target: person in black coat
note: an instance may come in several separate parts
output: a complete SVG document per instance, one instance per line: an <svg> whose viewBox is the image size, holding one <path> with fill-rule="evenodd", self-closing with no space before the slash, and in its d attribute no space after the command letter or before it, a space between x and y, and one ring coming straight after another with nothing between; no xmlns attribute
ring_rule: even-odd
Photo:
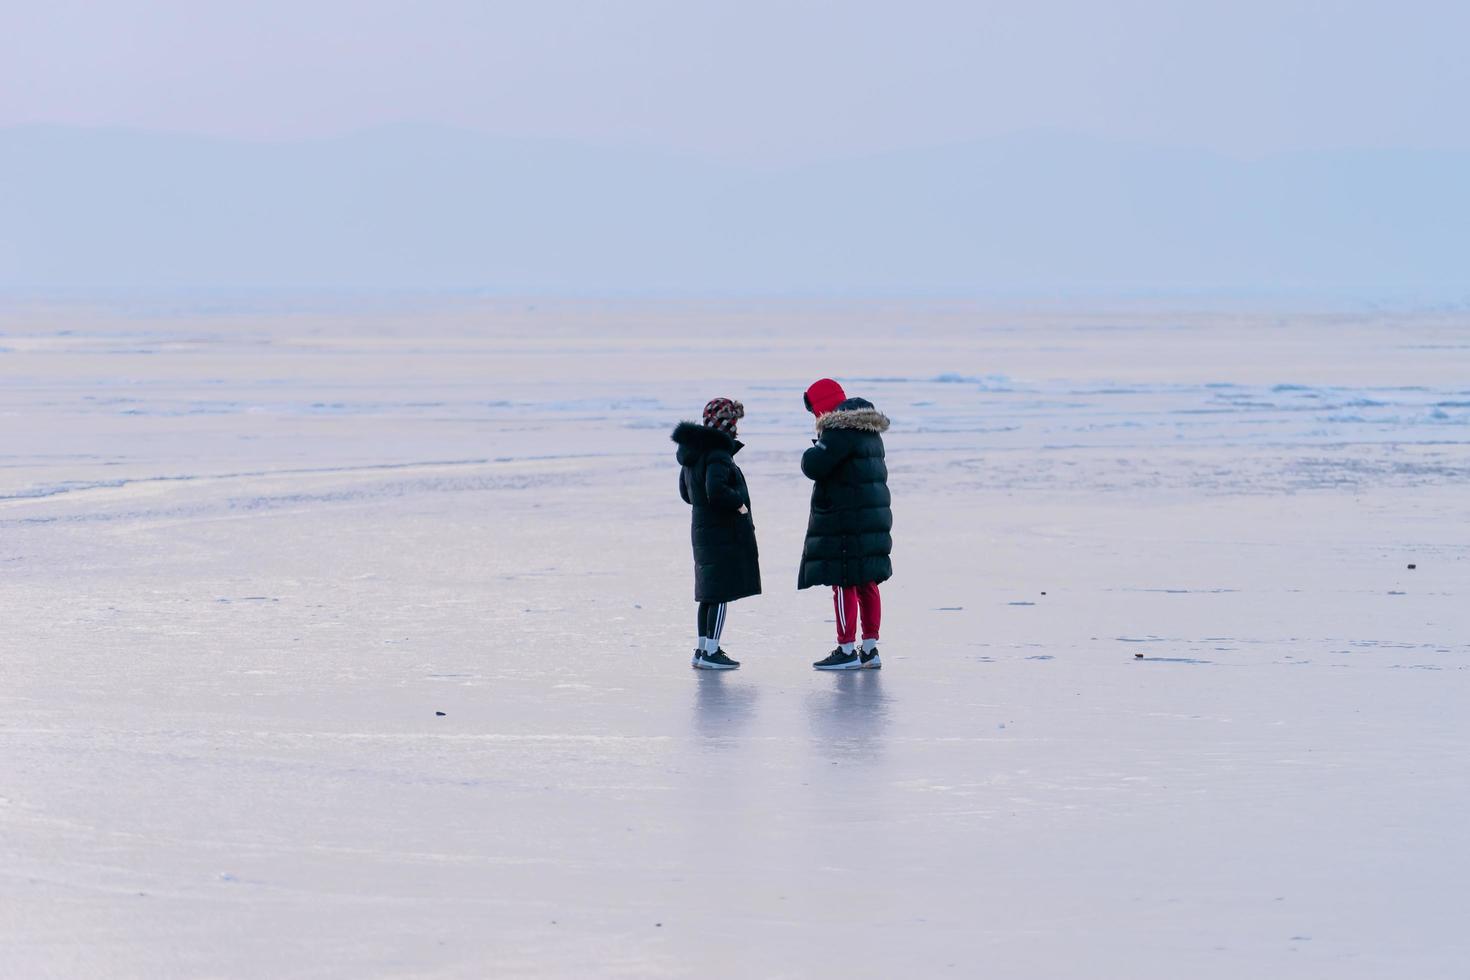
<svg viewBox="0 0 1470 980"><path fill-rule="evenodd" d="M719 646L728 603L761 593L758 551L747 483L733 458L744 445L736 439L737 422L745 413L740 402L716 397L705 406L702 425L686 421L676 426L671 437L678 446L677 459L680 465L679 487L681 498L692 506L691 533L695 570L695 598L698 604L698 644L691 666L701 669L735 669L740 663L729 658Z"/></svg>
<svg viewBox="0 0 1470 980"><path fill-rule="evenodd" d="M807 389L804 399L807 408L816 418L816 439L800 461L803 474L814 481L809 520L798 581L799 590L818 585L832 586L839 646L813 666L824 671L882 667L877 647L881 615L879 584L891 577L892 515L883 437L890 421L867 400L847 397L838 382L823 378ZM862 627L862 650L856 644L859 619Z"/></svg>

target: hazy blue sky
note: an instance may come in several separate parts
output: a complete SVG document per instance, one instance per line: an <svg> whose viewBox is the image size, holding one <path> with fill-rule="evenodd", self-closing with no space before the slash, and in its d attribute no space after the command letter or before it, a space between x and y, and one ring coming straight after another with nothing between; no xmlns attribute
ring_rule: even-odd
<svg viewBox="0 0 1470 980"><path fill-rule="evenodd" d="M835 0L625 0L621 2L410 0L11 0L0 9L0 122L132 127L266 139L332 135L382 123L418 121L460 126L499 136L544 136L710 154L746 163L782 164L871 151L935 145L1033 128L1058 129L1148 143L1200 147L1247 157L1285 150L1349 147L1470 148L1466 104L1470 89L1470 2L1235 1L1231 2Z"/></svg>
<svg viewBox="0 0 1470 980"><path fill-rule="evenodd" d="M504 291L916 293L1196 290L1467 297L1463 257L1470 250L1469 1L1441 2L938 0L673 0L478 2L459 0L0 0L0 287L478 287Z"/></svg>

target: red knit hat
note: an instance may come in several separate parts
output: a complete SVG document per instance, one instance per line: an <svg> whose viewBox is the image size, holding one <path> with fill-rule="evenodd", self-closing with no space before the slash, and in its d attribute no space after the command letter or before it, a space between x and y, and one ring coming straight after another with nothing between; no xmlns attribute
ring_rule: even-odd
<svg viewBox="0 0 1470 980"><path fill-rule="evenodd" d="M813 383L804 394L804 401L807 409L815 415L819 416L832 411L847 398L843 389L836 381L824 378Z"/></svg>

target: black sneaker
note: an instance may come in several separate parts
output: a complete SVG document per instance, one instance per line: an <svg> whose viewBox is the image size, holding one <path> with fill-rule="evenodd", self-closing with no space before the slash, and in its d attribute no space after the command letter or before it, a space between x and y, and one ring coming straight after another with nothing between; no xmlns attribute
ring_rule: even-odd
<svg viewBox="0 0 1470 980"><path fill-rule="evenodd" d="M813 663L813 667L818 670L845 670L860 669L862 665L857 652L845 653L840 648L836 648L824 659Z"/></svg>
<svg viewBox="0 0 1470 980"><path fill-rule="evenodd" d="M862 668L867 669L880 669L882 666L878 648L875 646L870 652L864 651L860 653L860 663Z"/></svg>
<svg viewBox="0 0 1470 980"><path fill-rule="evenodd" d="M740 663L729 658L721 648L713 653L697 653L693 666L698 669L727 670L739 668Z"/></svg>

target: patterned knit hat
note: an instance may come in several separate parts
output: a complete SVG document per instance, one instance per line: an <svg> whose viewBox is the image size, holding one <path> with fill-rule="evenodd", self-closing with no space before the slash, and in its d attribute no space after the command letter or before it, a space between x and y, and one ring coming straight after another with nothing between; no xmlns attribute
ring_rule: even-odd
<svg viewBox="0 0 1470 980"><path fill-rule="evenodd" d="M733 438L736 434L738 420L746 414L743 406L740 402L721 397L710 400L703 410L703 425L725 432Z"/></svg>

